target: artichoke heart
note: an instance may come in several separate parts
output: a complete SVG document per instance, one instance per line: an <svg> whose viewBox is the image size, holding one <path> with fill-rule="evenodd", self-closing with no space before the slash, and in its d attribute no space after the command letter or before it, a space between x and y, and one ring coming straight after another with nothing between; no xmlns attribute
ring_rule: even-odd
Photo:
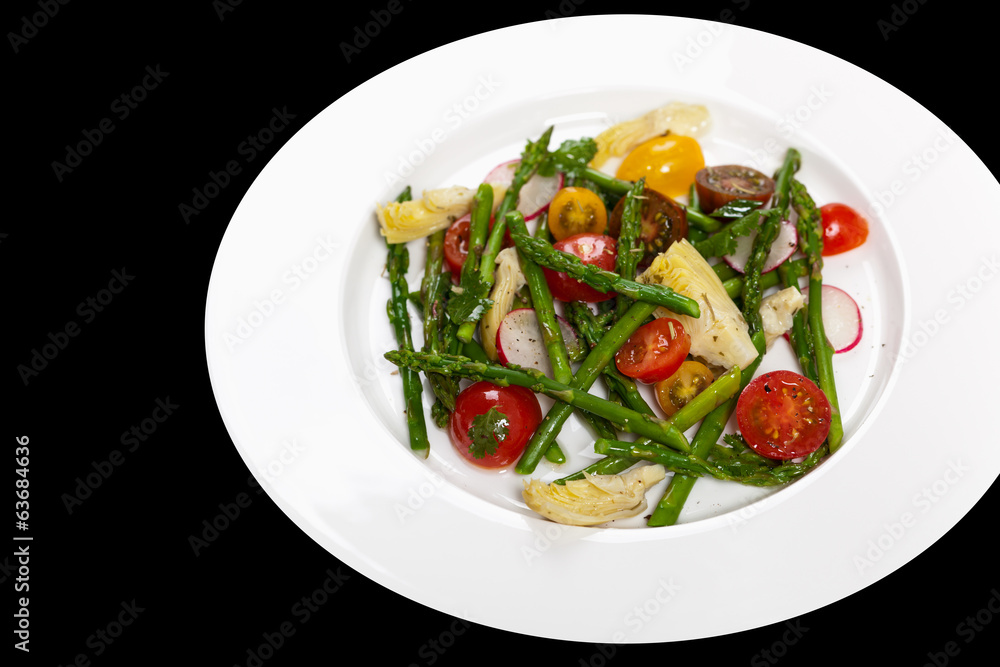
<svg viewBox="0 0 1000 667"><path fill-rule="evenodd" d="M511 311L514 298L517 292L526 285L526 279L520 267L518 252L516 246L500 250L496 258L495 282L490 295L493 305L483 316L480 324L482 346L488 358L495 361L499 358L496 346L496 337L501 321Z"/></svg>
<svg viewBox="0 0 1000 667"><path fill-rule="evenodd" d="M540 515L558 523L569 525L590 526L602 524L615 519L631 517L642 513L648 507L645 495L647 489L665 478L667 470L659 464L641 466L620 475L593 475L586 473L584 479L567 481L564 485L553 483L547 484L538 480L524 480L523 497L528 507Z"/></svg>
<svg viewBox="0 0 1000 667"><path fill-rule="evenodd" d="M805 297L796 287L789 287L761 299L760 312L767 346L770 347L771 343L782 335L792 327L794 314L803 307L806 301Z"/></svg>
<svg viewBox="0 0 1000 667"><path fill-rule="evenodd" d="M704 359L710 365L729 369L736 365L745 369L759 354L751 341L748 324L739 309L727 293L720 278L697 250L687 240L681 239L655 258L647 269L636 278L638 282L663 285L698 302L701 314L699 318L676 314L661 307L654 313L658 317L671 317L678 320L691 337L691 355Z"/></svg>
<svg viewBox="0 0 1000 667"><path fill-rule="evenodd" d="M600 133L595 139L598 149L589 166L599 169L609 158L622 156L641 143L645 141L669 132L676 134L693 137L699 136L711 124L708 109L703 105L695 105L678 102L672 102L664 106L653 110L640 117L619 123Z"/></svg>
<svg viewBox="0 0 1000 667"><path fill-rule="evenodd" d="M376 213L383 235L388 243L402 243L427 236L441 229L448 228L455 220L470 212L475 192L474 190L461 186L451 187L424 191L421 198L403 202L390 202L383 205L376 204Z"/></svg>

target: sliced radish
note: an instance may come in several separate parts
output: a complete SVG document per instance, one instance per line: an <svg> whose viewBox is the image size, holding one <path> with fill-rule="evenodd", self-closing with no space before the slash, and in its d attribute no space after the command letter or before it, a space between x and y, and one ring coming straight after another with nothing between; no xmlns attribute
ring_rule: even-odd
<svg viewBox="0 0 1000 667"><path fill-rule="evenodd" d="M863 327L860 309L854 299L846 291L825 283L822 287L822 314L823 324L827 338L836 353L846 352L854 348L860 341L862 337Z"/></svg>
<svg viewBox="0 0 1000 667"><path fill-rule="evenodd" d="M505 365L512 364L525 368L536 369L548 376L552 377L552 368L535 310L531 308L522 308L513 310L505 316L497 330L496 344L499 361ZM564 341L571 354L581 343L574 329L564 318L557 316Z"/></svg>
<svg viewBox="0 0 1000 667"><path fill-rule="evenodd" d="M562 187L564 180L564 174L558 173L549 177L539 175L535 173L522 187L519 196L517 208L524 216L526 221L531 220L545 212L554 196ZM483 182L508 188L512 182L514 174L520 160L512 160L496 166L485 178Z"/></svg>
<svg viewBox="0 0 1000 667"><path fill-rule="evenodd" d="M772 246L761 272L766 273L775 269L796 251L798 243L798 235L794 224L787 220L783 220L780 226L778 235ZM723 257L724 261L735 270L743 273L751 252L753 243L757 235L757 230L750 234L737 238L737 248L735 252Z"/></svg>

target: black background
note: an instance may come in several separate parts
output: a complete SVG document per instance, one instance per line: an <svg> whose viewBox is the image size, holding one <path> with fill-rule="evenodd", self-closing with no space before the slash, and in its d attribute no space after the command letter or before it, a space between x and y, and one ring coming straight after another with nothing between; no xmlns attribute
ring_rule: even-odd
<svg viewBox="0 0 1000 667"><path fill-rule="evenodd" d="M3 434L9 454L17 434L30 436L30 656L13 649L15 664L70 664L81 654L94 665L149 664L248 665L248 656L286 621L297 629L264 664L290 665L362 659L388 665L462 665L493 656L530 662L543 655L562 665L618 663L637 656L657 660L709 658L720 664L767 664L761 652L782 639L783 623L720 638L654 646L619 646L607 660L594 645L540 640L475 625L458 635L452 619L366 581L312 542L255 487L216 410L206 368L203 338L205 295L215 253L234 209L262 166L292 134L341 95L398 62L459 38L556 14L665 13L668 2L655 9L600 1L536 3L530 8L410 2L349 64L338 47L388 3L360 3L320 13L319 3L244 1L224 12L221 3L48 3L59 10L34 31L23 22L42 12L38 0L5 4L6 138L11 141L0 250L5 364ZM961 10L958 3L804 3L717 2L676 10L684 15L716 20L725 8L740 5L737 24L805 42L861 66L912 96L951 126L996 173L991 69L996 10ZM846 600L796 619L808 631L780 657L786 665L829 659L874 664L981 664L1000 647L1000 618L973 636L955 634L959 623L983 610L1000 585L991 540L998 504L997 485L945 538L893 575ZM267 124L275 107L296 115L285 130L188 225L177 209L231 159L241 141ZM116 127L73 171L58 179L51 166L107 116ZM26 385L17 369L72 319L81 331ZM62 498L117 448L125 458L85 501L68 512ZM157 66L168 75L126 119L114 117L109 105ZM188 539L245 492L251 501L197 557ZM157 398L179 406L134 452L124 451L120 435L152 415ZM292 605L322 585L328 569L346 576L339 591L301 625ZM107 286L115 269L135 278L87 323L76 307ZM0 553L5 609L14 609L16 568L12 545ZM143 611L109 644L96 636L132 601ZM762 580L762 588L793 585L797 577L823 577L804 562ZM553 69L585 66L596 45L582 45L562 63L539 64ZM966 193L954 193L960 216L977 216ZM760 72L761 86L780 85L780 72ZM2 635L13 645L14 620L6 614ZM949 659L943 652L951 640L960 651ZM15 482L12 455L4 477Z"/></svg>

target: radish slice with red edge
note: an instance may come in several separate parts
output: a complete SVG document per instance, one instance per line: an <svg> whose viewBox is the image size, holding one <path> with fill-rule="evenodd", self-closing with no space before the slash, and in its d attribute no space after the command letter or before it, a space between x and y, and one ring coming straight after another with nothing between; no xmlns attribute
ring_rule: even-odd
<svg viewBox="0 0 1000 667"><path fill-rule="evenodd" d="M543 176L536 173L522 186L516 208L524 215L526 221L530 221L545 212L557 192L562 188L564 181L564 176L561 172L549 177ZM492 169L483 182L507 188L511 185L515 170L521 160L513 160L503 163Z"/></svg>
<svg viewBox="0 0 1000 667"><path fill-rule="evenodd" d="M836 353L846 352L854 348L862 339L863 327L861 312L855 300L846 291L825 283L822 287L822 319L827 339Z"/></svg>
<svg viewBox="0 0 1000 667"><path fill-rule="evenodd" d="M783 220L780 226L778 235L773 243L769 254L762 269L762 273L766 273L775 269L796 251L798 243L798 235L794 224L787 220ZM732 268L740 273L744 273L746 264L752 251L753 242L757 235L757 230L747 235L736 238L737 248L733 254L723 256L723 260Z"/></svg>
<svg viewBox="0 0 1000 667"><path fill-rule="evenodd" d="M521 308L510 311L501 322L496 335L496 345L499 361L505 365L511 364L540 371L548 377L552 377L552 368L536 312L531 308ZM573 328L561 315L557 317L564 342L572 357L582 343Z"/></svg>

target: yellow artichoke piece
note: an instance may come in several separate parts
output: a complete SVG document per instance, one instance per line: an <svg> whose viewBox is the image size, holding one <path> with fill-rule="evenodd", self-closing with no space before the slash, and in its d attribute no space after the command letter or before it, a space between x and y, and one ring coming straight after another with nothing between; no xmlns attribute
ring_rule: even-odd
<svg viewBox="0 0 1000 667"><path fill-rule="evenodd" d="M805 297L796 287L789 287L763 298L760 307L760 312L767 346L770 347L773 341L780 337L792 327L794 314L803 307L806 301Z"/></svg>
<svg viewBox="0 0 1000 667"><path fill-rule="evenodd" d="M496 259L495 282L490 295L493 305L483 316L480 325L481 340L484 351L490 360L497 361L496 335L502 320L511 311L514 298L517 292L526 285L526 279L521 270L516 247L504 248L499 252Z"/></svg>
<svg viewBox="0 0 1000 667"><path fill-rule="evenodd" d="M640 117L619 123L600 133L595 139L598 149L589 166L599 169L610 157L621 157L646 140L662 135L667 132L696 138L710 126L710 117L708 109L703 105L695 105L678 102L672 102L664 106L653 110Z"/></svg>
<svg viewBox="0 0 1000 667"><path fill-rule="evenodd" d="M425 237L441 229L447 228L456 220L470 211L475 191L462 186L451 187L424 191L421 198L403 202L389 202L384 205L376 204L376 213L382 234L389 243L402 243Z"/></svg>
<svg viewBox="0 0 1000 667"><path fill-rule="evenodd" d="M584 479L568 481L563 485L553 483L547 484L538 480L525 480L522 495L528 507L540 515L553 521L566 525L591 526L602 524L615 519L633 517L645 511L648 505L645 496L647 489L665 478L666 470L660 463L640 466L622 474L614 475L586 475Z"/></svg>
<svg viewBox="0 0 1000 667"><path fill-rule="evenodd" d="M676 314L661 307L654 313L658 317L671 317L678 320L691 337L691 355L704 359L710 365L728 369L736 365L744 369L756 358L757 352L749 336L748 325L739 309L726 292L721 280L709 264L687 240L681 239L654 258L648 269L637 277L638 282L663 285L698 302L701 314L699 318Z"/></svg>

